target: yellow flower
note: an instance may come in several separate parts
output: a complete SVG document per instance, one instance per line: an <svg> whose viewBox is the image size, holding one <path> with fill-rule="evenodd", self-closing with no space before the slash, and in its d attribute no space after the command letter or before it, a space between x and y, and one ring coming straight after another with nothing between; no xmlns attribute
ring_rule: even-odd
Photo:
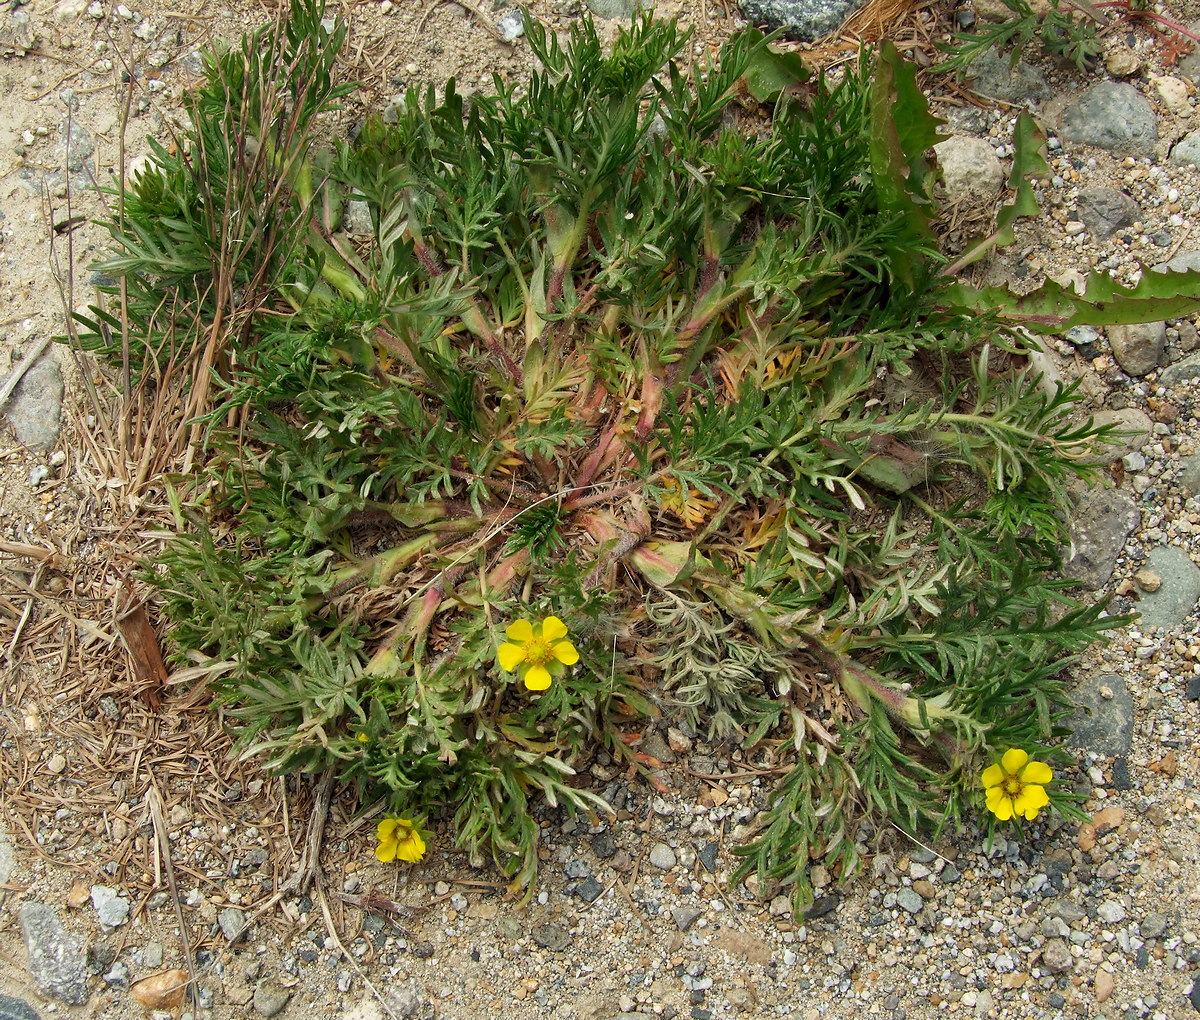
<svg viewBox="0 0 1200 1020"><path fill-rule="evenodd" d="M552 676L561 675L565 668L579 662L579 653L569 641L563 640L568 632L567 626L556 616L548 616L538 625L524 619L515 620L505 631L510 642L502 643L497 650L497 659L501 668L508 673L518 669L520 676L528 689L538 691L548 689Z"/></svg>
<svg viewBox="0 0 1200 1020"><path fill-rule="evenodd" d="M1053 778L1052 770L1045 763L1031 760L1024 750L1013 748L1005 752L999 763L991 765L982 771L981 779L986 791L986 806L1000 820L1008 820L1019 814L1032 821L1041 809L1049 804L1049 798L1044 788Z"/></svg>
<svg viewBox="0 0 1200 1020"><path fill-rule="evenodd" d="M375 852L379 861L387 863L397 859L411 863L419 861L425 853L426 845L414 823L408 819L385 818L377 825L377 838L379 842Z"/></svg>

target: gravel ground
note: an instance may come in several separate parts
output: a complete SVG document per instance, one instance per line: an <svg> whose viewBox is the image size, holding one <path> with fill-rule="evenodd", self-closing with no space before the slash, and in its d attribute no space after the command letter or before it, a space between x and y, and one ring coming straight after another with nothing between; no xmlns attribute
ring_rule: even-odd
<svg viewBox="0 0 1200 1020"><path fill-rule="evenodd" d="M112 637L103 630L104 604L75 626L70 640L8 657L0 691L0 774L8 837L0 840L0 1020L58 1013L113 1018L145 1016L143 978L187 965L148 806L161 781L161 817L196 958L200 1017L441 1018L827 1017L1178 1018L1200 1009L1200 866L1197 799L1200 678L1200 430L1194 321L1172 321L1133 331L1079 331L1052 344L1046 369L1081 382L1092 406L1133 431L1109 463L1111 484L1080 496L1073 570L1117 611L1138 610L1158 626L1128 627L1073 668L1080 683L1079 770L1069 777L1093 821L1082 827L1047 817L989 846L973 827L918 846L896 832L861 832L864 875L837 889L817 867L818 901L798 925L774 889L729 884L736 847L762 807L766 784L755 766L682 730L649 734L640 748L663 760L668 797L597 757L588 779L619 811L613 826L543 814L543 877L527 909L505 902L496 875L435 844L421 865L405 870L379 865L368 851L370 830L336 800L322 859L329 893L274 897L301 849L307 788L219 764L225 746L203 707L172 703L148 736L128 697ZM44 338L62 330L56 266L85 281L103 233L65 221L101 209L91 184L166 135L197 65L191 50L206 38L232 38L262 10L35 2L0 13L0 256L0 381ZM975 108L948 94L941 105L971 159L955 200L963 224L988 211L1010 166L1016 105L1031 101L1050 128L1051 177L1040 191L1047 214L985 268L990 277L1023 282L1097 267L1129 281L1145 265L1200 250L1200 175L1170 154L1199 125L1194 84L1200 65L1163 66L1158 43L1141 27L1109 36L1104 68L1091 77L1053 67L1032 68L1024 87L1041 91ZM2 539L64 550L79 577L101 570L123 522L122 492L85 453L87 368L60 351L25 377L0 443ZM369 82L359 102L378 108L405 85L457 74L469 81L525 72L528 49L500 44L462 4L386 2L346 6L352 22L350 72ZM1055 126L1083 90L1103 80L1128 82L1155 118L1159 142L1139 155L1063 139ZM3 593L21 611L23 584L80 594L62 561L27 569ZM699 25L701 49L732 27L716 1L662 5ZM1134 203L1107 237L1095 216L1114 191ZM533 12L565 25L580 3L535 2ZM124 152L118 138L126 94L133 114ZM99 583L92 595L112 605L113 590ZM167 995L154 1016L179 1016ZM112 84L129 67L133 90Z"/></svg>

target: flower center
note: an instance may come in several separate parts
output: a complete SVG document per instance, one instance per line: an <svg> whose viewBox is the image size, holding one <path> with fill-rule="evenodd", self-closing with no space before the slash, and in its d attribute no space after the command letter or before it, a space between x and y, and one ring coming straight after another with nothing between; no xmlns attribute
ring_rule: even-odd
<svg viewBox="0 0 1200 1020"><path fill-rule="evenodd" d="M1022 791L1023 785L1018 777L1008 777L1003 784L1004 792L1010 797L1017 797Z"/></svg>
<svg viewBox="0 0 1200 1020"><path fill-rule="evenodd" d="M526 662L532 666L543 666L552 658L553 654L549 642L542 638L534 637L526 643L524 649Z"/></svg>

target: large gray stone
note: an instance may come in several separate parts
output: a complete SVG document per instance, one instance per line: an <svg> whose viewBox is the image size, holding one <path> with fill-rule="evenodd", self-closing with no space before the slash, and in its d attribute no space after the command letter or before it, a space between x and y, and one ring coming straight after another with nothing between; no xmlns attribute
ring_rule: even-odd
<svg viewBox="0 0 1200 1020"><path fill-rule="evenodd" d="M986 52L975 59L969 69L973 90L984 96L1016 103L1036 102L1047 98L1052 94L1043 74L1022 60L1013 65L1009 56L990 47Z"/></svg>
<svg viewBox="0 0 1200 1020"><path fill-rule="evenodd" d="M52 450L58 439L62 406L63 382L57 355L53 350L48 350L31 366L15 389L5 411L20 443L32 450L42 452Z"/></svg>
<svg viewBox="0 0 1200 1020"><path fill-rule="evenodd" d="M1157 118L1149 102L1129 84L1106 81L1093 86L1063 111L1059 133L1063 139L1074 143L1089 145L1124 155L1153 156L1158 136Z"/></svg>
<svg viewBox="0 0 1200 1020"><path fill-rule="evenodd" d="M113 928L122 926L127 922L131 905L129 899L121 894L119 889L102 885L93 885L90 891L93 906L102 925Z"/></svg>
<svg viewBox="0 0 1200 1020"><path fill-rule="evenodd" d="M1107 332L1114 356L1120 366L1127 374L1137 377L1144 376L1155 369L1163 358L1166 345L1166 321L1156 322L1110 326Z"/></svg>
<svg viewBox="0 0 1200 1020"><path fill-rule="evenodd" d="M1071 542L1062 569L1063 576L1079 581L1088 590L1097 590L1109 580L1128 536L1141 521L1141 511L1135 499L1126 491L1097 488L1089 492L1073 510L1071 526Z"/></svg>
<svg viewBox="0 0 1200 1020"><path fill-rule="evenodd" d="M1153 422L1147 413L1139 409L1133 407L1117 409L1103 408L1092 417L1097 426L1111 425L1114 430L1109 442L1102 447L1100 453L1092 462L1098 464L1110 464L1128 454L1139 451L1149 440L1153 432Z"/></svg>
<svg viewBox="0 0 1200 1020"><path fill-rule="evenodd" d="M0 1020L39 1020L39 1015L31 1006L22 1000L13 998L6 995L0 994Z"/></svg>
<svg viewBox="0 0 1200 1020"><path fill-rule="evenodd" d="M745 17L756 24L764 24L773 29L782 29L788 34L804 41L814 41L837 30L850 15L864 5L865 0L741 0L740 5Z"/></svg>
<svg viewBox="0 0 1200 1020"><path fill-rule="evenodd" d="M630 20L642 5L641 0L586 0L587 7L594 16L606 19L619 19Z"/></svg>
<svg viewBox="0 0 1200 1020"><path fill-rule="evenodd" d="M1116 674L1102 674L1086 678L1070 695L1077 708L1069 724L1072 734L1068 741L1073 746L1107 756L1128 754L1132 744L1134 722L1132 698L1124 680Z"/></svg>
<svg viewBox="0 0 1200 1020"><path fill-rule="evenodd" d="M989 208L999 194L1004 178L1004 171L992 145L986 139L962 135L956 135L935 145L934 150L940 167L948 201L952 204L969 203Z"/></svg>
<svg viewBox="0 0 1200 1020"><path fill-rule="evenodd" d="M0 829L0 885L7 883L12 873L14 865L14 858L11 844L6 833Z"/></svg>
<svg viewBox="0 0 1200 1020"><path fill-rule="evenodd" d="M1076 218L1085 224L1090 234L1097 239L1107 239L1119 230L1130 226L1142 218L1142 210L1134 199L1115 188L1092 187L1081 189L1078 196Z"/></svg>
<svg viewBox="0 0 1200 1020"><path fill-rule="evenodd" d="M1156 627L1167 629L1181 625L1192 619L1200 592L1200 569L1185 550L1172 546L1159 546L1152 550L1147 560L1145 569L1159 576L1162 584L1156 591L1142 591L1138 610L1141 614L1140 625L1143 629Z"/></svg>
<svg viewBox="0 0 1200 1020"><path fill-rule="evenodd" d="M20 905L18 912L29 960L29 972L43 993L71 1005L83 1005L88 999L86 959L82 945L67 933L53 909L37 901L28 901Z"/></svg>
<svg viewBox="0 0 1200 1020"><path fill-rule="evenodd" d="M1184 458L1180 461L1177 479L1180 487L1186 497L1200 495L1200 452Z"/></svg>
<svg viewBox="0 0 1200 1020"><path fill-rule="evenodd" d="M1166 367L1159 374L1158 380L1161 385L1168 388L1174 387L1200 377L1200 354L1194 354Z"/></svg>
<svg viewBox="0 0 1200 1020"><path fill-rule="evenodd" d="M1200 270L1200 250L1194 250L1179 254L1165 262L1157 264L1152 267L1153 271L1162 273L1175 272L1184 272Z"/></svg>
<svg viewBox="0 0 1200 1020"><path fill-rule="evenodd" d="M1186 166L1191 165L1200 166L1200 131L1192 131L1179 140L1172 148L1170 154L1170 162L1179 165Z"/></svg>

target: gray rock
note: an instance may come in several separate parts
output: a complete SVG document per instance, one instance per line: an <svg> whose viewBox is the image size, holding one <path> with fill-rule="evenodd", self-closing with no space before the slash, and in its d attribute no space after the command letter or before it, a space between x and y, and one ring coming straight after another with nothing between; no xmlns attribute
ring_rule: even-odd
<svg viewBox="0 0 1200 1020"><path fill-rule="evenodd" d="M1180 461L1177 477L1177 481L1186 496L1195 496L1200 495L1200 452L1184 458ZM0 843L0 874L2 874L3 862L3 847Z"/></svg>
<svg viewBox="0 0 1200 1020"><path fill-rule="evenodd" d="M764 24L773 29L783 29L786 33L804 41L814 41L837 30L847 17L863 6L864 0L741 0L740 5L745 17L756 24Z"/></svg>
<svg viewBox="0 0 1200 1020"><path fill-rule="evenodd" d="M1161 371L1158 378L1159 383L1164 386L1170 388L1195 379L1200 378L1200 354L1194 354L1182 360L1168 366Z"/></svg>
<svg viewBox="0 0 1200 1020"><path fill-rule="evenodd" d="M96 885L91 888L91 899L101 924L110 927L119 927L127 922L130 908L130 901L117 889L101 885Z"/></svg>
<svg viewBox="0 0 1200 1020"><path fill-rule="evenodd" d="M38 1013L30 1006L22 1000L0 994L0 1020L40 1020Z"/></svg>
<svg viewBox="0 0 1200 1020"><path fill-rule="evenodd" d="M1166 321L1137 324L1110 326L1107 331L1114 356L1121 367L1128 375L1140 377L1146 375L1157 367L1164 354L1166 345Z"/></svg>
<svg viewBox="0 0 1200 1020"><path fill-rule="evenodd" d="M501 36L503 41L511 43L524 34L525 30L524 17L521 11L517 10L503 15L497 22L496 27Z"/></svg>
<svg viewBox="0 0 1200 1020"><path fill-rule="evenodd" d="M86 958L82 945L67 933L53 909L35 900L20 904L18 912L28 956L30 972L41 991L70 1005L82 1005L88 1000Z"/></svg>
<svg viewBox="0 0 1200 1020"><path fill-rule="evenodd" d="M265 979L257 983L253 997L253 1006L256 1012L265 1017L274 1017L285 1008L291 996L291 990L270 979Z"/></svg>
<svg viewBox="0 0 1200 1020"><path fill-rule="evenodd" d="M14 858L11 844L6 833L0 828L0 885L7 883L12 874L14 866Z"/></svg>
<svg viewBox="0 0 1200 1020"><path fill-rule="evenodd" d="M1068 945L1064 940L1057 938L1047 939L1042 952L1042 962L1050 972L1055 974L1068 972L1072 969L1074 962Z"/></svg>
<svg viewBox="0 0 1200 1020"><path fill-rule="evenodd" d="M95 143L90 132L76 119L72 118L63 122L61 129L63 140L63 153L68 170L76 174L83 170L95 152Z"/></svg>
<svg viewBox="0 0 1200 1020"><path fill-rule="evenodd" d="M697 856L704 867L711 873L715 873L717 869L717 859L719 848L718 842L713 841L706 844L698 850Z"/></svg>
<svg viewBox="0 0 1200 1020"><path fill-rule="evenodd" d="M594 902L604 891L604 886L594 876L590 876L579 883L576 889L577 894L588 903Z"/></svg>
<svg viewBox="0 0 1200 1020"><path fill-rule="evenodd" d="M703 914L701 910L690 907L673 907L670 912L673 919L680 930L685 932L689 930L699 918Z"/></svg>
<svg viewBox="0 0 1200 1020"><path fill-rule="evenodd" d="M1177 272L1200 271L1200 250L1193 250L1179 254L1167 261L1153 266L1152 270L1156 272Z"/></svg>
<svg viewBox="0 0 1200 1020"><path fill-rule="evenodd" d="M153 970L162 966L164 957L164 950L161 942L149 942L137 953L135 957L142 966L148 969Z"/></svg>
<svg viewBox="0 0 1200 1020"><path fill-rule="evenodd" d="M1117 923L1125 919L1127 912L1126 907L1118 901L1114 900L1107 900L1098 907L1096 913L1098 918L1107 923Z"/></svg>
<svg viewBox="0 0 1200 1020"><path fill-rule="evenodd" d="M630 20L642 5L642 0L586 0L587 7L594 16L606 19L621 19Z"/></svg>
<svg viewBox="0 0 1200 1020"><path fill-rule="evenodd" d="M1149 102L1129 84L1106 81L1093 86L1063 111L1059 133L1063 139L1079 144L1089 145L1124 155L1139 156L1153 156L1158 135L1157 119Z"/></svg>
<svg viewBox="0 0 1200 1020"><path fill-rule="evenodd" d="M612 858L615 854L617 848L615 836L610 829L606 829L593 837L591 845L593 852L598 859L605 860Z"/></svg>
<svg viewBox="0 0 1200 1020"><path fill-rule="evenodd" d="M970 68L974 91L989 97L1016 103L1035 102L1049 98L1051 92L1043 74L1020 59L1013 67L1009 55L1001 53L993 47L975 59Z"/></svg>
<svg viewBox="0 0 1200 1020"><path fill-rule="evenodd" d="M1170 162L1177 165L1186 166L1192 165L1200 167L1200 131L1192 131L1187 134L1172 147L1169 158Z"/></svg>
<svg viewBox="0 0 1200 1020"><path fill-rule="evenodd" d="M531 932L534 941L540 946L555 952L563 952L571 946L572 940L568 931L559 925L550 923L535 926Z"/></svg>
<svg viewBox="0 0 1200 1020"><path fill-rule="evenodd" d="M424 1005L424 998L419 990L411 983L388 996L387 1004L391 1012L405 1019L418 1016L421 1012Z"/></svg>
<svg viewBox="0 0 1200 1020"><path fill-rule="evenodd" d="M1155 592L1142 592L1138 609L1141 615L1140 624L1142 629L1157 627L1166 629L1181 625L1193 616L1197 600L1200 599L1200 570L1186 551L1174 546L1160 546L1150 551L1145 568L1162 577L1162 585Z"/></svg>
<svg viewBox="0 0 1200 1020"><path fill-rule="evenodd" d="M1121 229L1131 226L1143 216L1142 210L1134 199L1116 188L1092 187L1081 189L1077 201L1076 218L1085 224L1090 234L1097 239L1107 239Z"/></svg>
<svg viewBox="0 0 1200 1020"><path fill-rule="evenodd" d="M56 445L59 433L63 393L63 382L57 355L53 350L48 350L32 365L14 391L7 407L7 415L20 443L31 450L41 452L49 451Z"/></svg>
<svg viewBox="0 0 1200 1020"><path fill-rule="evenodd" d="M218 915L218 923L223 934L229 942L233 942L240 937L247 925L245 913L239 907L231 906L221 911Z"/></svg>
<svg viewBox="0 0 1200 1020"><path fill-rule="evenodd" d="M129 981L129 968L127 964L121 961L116 961L111 967L103 976L103 980L108 985L121 988L128 987Z"/></svg>
<svg viewBox="0 0 1200 1020"><path fill-rule="evenodd" d="M1144 939L1158 938L1165 934L1169 923L1168 917L1161 913L1150 913L1140 922L1139 929L1140 936Z"/></svg>
<svg viewBox="0 0 1200 1020"><path fill-rule="evenodd" d="M1124 680L1116 674L1100 674L1085 678L1071 694L1076 710L1069 724L1073 734L1067 741L1073 746L1107 756L1128 754L1132 743L1134 722L1132 699Z"/></svg>
<svg viewBox="0 0 1200 1020"><path fill-rule="evenodd" d="M370 208L366 201L358 200L351 200L346 203L343 227L349 234L359 236L368 236L373 234L374 230Z"/></svg>
<svg viewBox="0 0 1200 1020"><path fill-rule="evenodd" d="M1129 454L1138 452L1150 439L1153 433L1153 421L1144 411L1131 407L1116 409L1102 409L1093 416L1095 424L1102 426L1107 425L1113 426L1114 432L1097 457L1096 463L1108 464Z"/></svg>
<svg viewBox="0 0 1200 1020"><path fill-rule="evenodd" d="M1124 490L1109 490L1098 488L1089 491L1086 497L1075 507L1071 524L1071 544L1062 567L1063 576L1079 581L1087 590L1097 590L1109 580L1127 538L1141 521L1141 511L1133 496Z"/></svg>
<svg viewBox="0 0 1200 1020"><path fill-rule="evenodd" d="M649 855L649 862L654 866L662 870L669 870L675 866L677 862L675 851L666 843L658 842L652 848Z"/></svg>
<svg viewBox="0 0 1200 1020"><path fill-rule="evenodd" d="M1060 918L1069 924L1082 920L1087 916L1085 909L1076 901L1067 897L1060 897L1049 906L1049 913L1053 916Z"/></svg>
<svg viewBox="0 0 1200 1020"><path fill-rule="evenodd" d="M899 906L911 914L916 914L924 907L924 900L915 890L910 887L903 887L896 893L896 900Z"/></svg>
<svg viewBox="0 0 1200 1020"><path fill-rule="evenodd" d="M949 202L953 204L967 203L980 205L989 204L999 195L1004 179L1004 171L992 145L985 139L962 135L956 135L934 146Z"/></svg>

